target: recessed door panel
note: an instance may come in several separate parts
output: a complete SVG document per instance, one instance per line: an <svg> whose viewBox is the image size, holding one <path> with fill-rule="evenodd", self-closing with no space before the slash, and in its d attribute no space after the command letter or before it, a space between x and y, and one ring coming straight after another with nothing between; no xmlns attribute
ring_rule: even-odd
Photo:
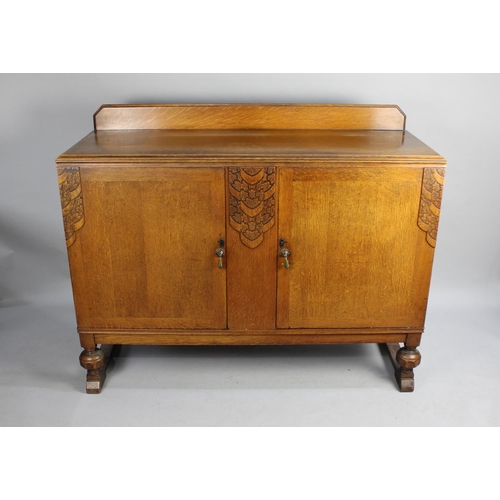
<svg viewBox="0 0 500 500"><path fill-rule="evenodd" d="M279 177L279 236L286 239L286 247L291 252L288 270L281 264L278 270L278 328L338 328L423 326L434 249L426 242L426 235L418 226L418 220L422 179L422 168L384 167L354 167L326 169L281 169Z"/></svg>
<svg viewBox="0 0 500 500"><path fill-rule="evenodd" d="M81 167L82 196L85 221L69 251L79 327L91 328L129 328L226 329L226 266L219 268L216 253L220 238L225 238L225 199L224 169L140 167Z"/></svg>

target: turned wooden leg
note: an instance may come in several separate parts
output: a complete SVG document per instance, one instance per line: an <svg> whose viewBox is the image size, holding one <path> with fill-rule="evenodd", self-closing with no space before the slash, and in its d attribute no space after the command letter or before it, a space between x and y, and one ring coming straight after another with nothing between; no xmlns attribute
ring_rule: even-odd
<svg viewBox="0 0 500 500"><path fill-rule="evenodd" d="M89 394L99 394L101 390L106 377L106 370L112 355L114 345L102 345L100 349L96 347L92 348L85 348L83 352L80 355L80 363L83 368L87 370L86 391Z"/></svg>
<svg viewBox="0 0 500 500"><path fill-rule="evenodd" d="M401 392L414 392L414 376L413 369L420 364L421 356L416 347L406 345L402 347L397 343L388 343L387 346L395 371L395 376Z"/></svg>

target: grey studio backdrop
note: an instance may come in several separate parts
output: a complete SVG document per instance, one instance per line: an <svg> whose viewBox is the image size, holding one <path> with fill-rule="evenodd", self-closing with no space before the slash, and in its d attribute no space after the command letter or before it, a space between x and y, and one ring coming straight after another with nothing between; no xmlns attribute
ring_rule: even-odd
<svg viewBox="0 0 500 500"><path fill-rule="evenodd" d="M258 74L4 74L0 76L1 122L0 215L0 426L84 426L88 425L325 426L497 426L500 422L500 366L498 362L500 305L499 157L500 151L497 123L500 112L500 75L493 74ZM398 393L388 360L375 345L284 347L125 347L110 373L101 396L84 394L85 371L78 364L80 349L76 330L54 159L92 130L92 116L102 103L160 103L164 102L398 104L407 116L407 129L448 160L446 179L426 327L421 348L422 364L415 371L417 388L413 394Z"/></svg>

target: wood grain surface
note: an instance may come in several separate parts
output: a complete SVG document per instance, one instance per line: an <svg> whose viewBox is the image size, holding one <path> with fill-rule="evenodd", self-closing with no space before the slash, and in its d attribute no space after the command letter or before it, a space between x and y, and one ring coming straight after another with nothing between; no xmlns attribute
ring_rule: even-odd
<svg viewBox="0 0 500 500"><path fill-rule="evenodd" d="M185 169L111 168L89 169L82 166L81 174L86 224L79 231L75 242L69 249L72 278L78 322L80 326L151 328L226 328L226 267L219 269L215 252L220 238L225 236L225 189L223 169Z"/></svg>
<svg viewBox="0 0 500 500"><path fill-rule="evenodd" d="M159 105L103 105L94 115L95 130L142 129L260 129L367 129L404 130L405 122L405 115L397 106L391 105L282 104L165 104Z"/></svg>
<svg viewBox="0 0 500 500"><path fill-rule="evenodd" d="M433 250L425 241L425 234L417 226L422 174L420 170L401 167L314 169L281 169L279 176L279 235L287 240L287 247L291 252L289 270L280 265L278 273L278 328L394 327L409 326L416 327L423 326L426 309Z"/></svg>
<svg viewBox="0 0 500 500"><path fill-rule="evenodd" d="M277 193L275 168L241 168L233 167L228 169L227 194L228 216L228 268L227 272L228 300L228 329L235 330L274 329L276 324L276 258L277 238L276 205Z"/></svg>

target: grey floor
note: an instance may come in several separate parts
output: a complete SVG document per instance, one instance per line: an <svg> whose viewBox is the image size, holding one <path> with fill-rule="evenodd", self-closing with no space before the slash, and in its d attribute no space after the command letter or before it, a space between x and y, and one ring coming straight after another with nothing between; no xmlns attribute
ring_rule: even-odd
<svg viewBox="0 0 500 500"><path fill-rule="evenodd" d="M449 309L429 307L426 330L421 348L422 364L416 370L416 391L402 395L397 389L388 355L376 345L233 347L176 347L123 346L109 373L101 395L87 395L84 391L85 371L79 366L78 357L81 350L77 338L71 297L67 295L40 300L38 304L19 303L0 308L0 425L5 426L499 426L500 419L499 317L491 311L474 308Z"/></svg>

